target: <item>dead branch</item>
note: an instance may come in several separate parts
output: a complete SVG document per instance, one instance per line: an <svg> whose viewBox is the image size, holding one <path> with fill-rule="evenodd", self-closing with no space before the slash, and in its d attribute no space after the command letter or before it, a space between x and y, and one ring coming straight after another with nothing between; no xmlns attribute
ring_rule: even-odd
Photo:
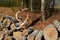
<svg viewBox="0 0 60 40"><path fill-rule="evenodd" d="M53 24L49 24L44 30L44 36L45 40L57 40L58 34L58 33L56 29Z"/></svg>

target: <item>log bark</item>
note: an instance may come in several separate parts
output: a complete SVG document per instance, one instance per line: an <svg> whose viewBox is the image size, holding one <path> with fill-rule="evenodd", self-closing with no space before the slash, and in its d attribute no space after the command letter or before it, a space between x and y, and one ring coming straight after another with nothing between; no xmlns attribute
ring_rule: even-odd
<svg viewBox="0 0 60 40"><path fill-rule="evenodd" d="M58 33L56 29L53 24L49 24L44 30L44 36L45 40L57 40L58 34Z"/></svg>
<svg viewBox="0 0 60 40"><path fill-rule="evenodd" d="M40 30L35 30L34 32L28 35L27 39L30 40L34 40L35 38L35 37L39 31Z"/></svg>
<svg viewBox="0 0 60 40"><path fill-rule="evenodd" d="M54 24L55 26L58 30L59 32L60 30L60 22L58 20L54 20Z"/></svg>
<svg viewBox="0 0 60 40"><path fill-rule="evenodd" d="M4 15L0 14L0 22L3 21L3 16Z"/></svg>
<svg viewBox="0 0 60 40"><path fill-rule="evenodd" d="M0 23L0 32L3 28L2 23Z"/></svg>
<svg viewBox="0 0 60 40"><path fill-rule="evenodd" d="M10 23L11 25L11 20L9 18L5 18L3 22L3 27L9 27Z"/></svg>
<svg viewBox="0 0 60 40"><path fill-rule="evenodd" d="M35 40L38 40L36 39L40 40L41 40L41 39L43 35L43 30L39 31L39 32L35 38Z"/></svg>
<svg viewBox="0 0 60 40"><path fill-rule="evenodd" d="M18 31L17 32L13 32L13 38L17 40L22 40L23 38L22 39L23 35L22 37L22 32Z"/></svg>

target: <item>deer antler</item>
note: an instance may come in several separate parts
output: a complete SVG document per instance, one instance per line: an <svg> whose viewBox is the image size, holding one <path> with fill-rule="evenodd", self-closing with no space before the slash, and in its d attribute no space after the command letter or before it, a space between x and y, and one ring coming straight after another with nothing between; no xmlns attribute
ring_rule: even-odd
<svg viewBox="0 0 60 40"><path fill-rule="evenodd" d="M16 16L16 18L19 22L20 23L20 26L15 29L18 29L21 28L26 22L28 20L28 14L25 20L23 23L21 22L21 20L19 20L17 16L19 12L21 12L21 11L16 12L16 15L15 16ZM24 9L21 10L24 11L27 10L28 8ZM22 23L22 24L21 24Z"/></svg>
<svg viewBox="0 0 60 40"><path fill-rule="evenodd" d="M16 28L18 29L22 27L26 22L28 19L28 14L24 22L18 27Z"/></svg>

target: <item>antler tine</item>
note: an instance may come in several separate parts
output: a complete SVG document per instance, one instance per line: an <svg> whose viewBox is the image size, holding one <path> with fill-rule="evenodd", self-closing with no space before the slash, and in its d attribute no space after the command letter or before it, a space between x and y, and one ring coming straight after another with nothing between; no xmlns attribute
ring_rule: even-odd
<svg viewBox="0 0 60 40"><path fill-rule="evenodd" d="M21 10L24 11L28 9L29 8L26 8L24 9Z"/></svg>
<svg viewBox="0 0 60 40"><path fill-rule="evenodd" d="M18 21L21 22L21 20L19 20L17 16L19 12L20 14L21 11L18 11L18 12L16 12L15 16Z"/></svg>
<svg viewBox="0 0 60 40"><path fill-rule="evenodd" d="M28 19L28 14L24 22L18 27L16 28L19 29L25 24Z"/></svg>

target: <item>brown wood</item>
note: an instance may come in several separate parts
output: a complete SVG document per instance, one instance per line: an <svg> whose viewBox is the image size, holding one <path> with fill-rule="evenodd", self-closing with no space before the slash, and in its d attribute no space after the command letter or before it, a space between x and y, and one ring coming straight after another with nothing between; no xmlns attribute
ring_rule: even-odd
<svg viewBox="0 0 60 40"><path fill-rule="evenodd" d="M18 31L17 32L13 32L13 38L17 40L22 40L22 32Z"/></svg>
<svg viewBox="0 0 60 40"><path fill-rule="evenodd" d="M14 23L10 25L11 30L15 30L16 28L15 24Z"/></svg>
<svg viewBox="0 0 60 40"><path fill-rule="evenodd" d="M44 36L45 40L57 40L58 34L58 33L56 29L53 24L49 24L44 30Z"/></svg>
<svg viewBox="0 0 60 40"><path fill-rule="evenodd" d="M2 29L3 34L7 34L8 32L8 28L3 28L3 31Z"/></svg>
<svg viewBox="0 0 60 40"><path fill-rule="evenodd" d="M11 20L9 18L5 18L3 22L3 26L5 27L9 27L10 23L11 25Z"/></svg>
<svg viewBox="0 0 60 40"><path fill-rule="evenodd" d="M29 31L30 30L25 29L23 30L23 34L24 36L28 35Z"/></svg>

